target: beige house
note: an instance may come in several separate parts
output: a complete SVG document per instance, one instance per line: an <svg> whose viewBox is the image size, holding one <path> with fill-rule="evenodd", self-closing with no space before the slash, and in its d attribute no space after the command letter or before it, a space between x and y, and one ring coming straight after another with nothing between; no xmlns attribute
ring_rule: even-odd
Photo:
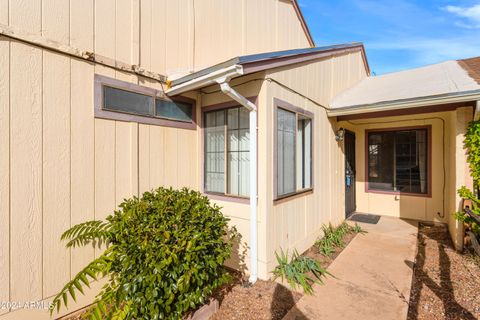
<svg viewBox="0 0 480 320"><path fill-rule="evenodd" d="M305 250L320 236L322 223L339 223L354 211L412 219L448 223L457 247L462 247L461 231L452 216L461 203L454 190L470 182L462 142L467 123L477 114L480 92L478 60L451 61L428 67L371 78L364 45L356 43L316 48L295 0L188 0L174 1L128 0L76 1L32 0L0 1L0 249L0 301L12 302L0 310L0 319L48 319L48 301L75 273L100 252L92 247L67 250L59 239L62 232L72 225L86 220L106 218L123 199L160 186L187 187L199 190L220 205L243 236L231 265L245 268L252 280L269 278L275 264L274 251L281 249ZM89 304L96 291L95 287L70 310Z"/></svg>

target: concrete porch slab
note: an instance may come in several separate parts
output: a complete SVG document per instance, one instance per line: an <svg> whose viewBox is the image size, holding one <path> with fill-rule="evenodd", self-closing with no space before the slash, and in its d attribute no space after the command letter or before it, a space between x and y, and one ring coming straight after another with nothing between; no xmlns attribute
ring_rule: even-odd
<svg viewBox="0 0 480 320"><path fill-rule="evenodd" d="M303 297L283 319L406 319L413 271L413 264L416 252L418 226L416 222L387 217L382 217L377 225L358 223L368 233L357 235L349 245L335 260L328 269L335 277L327 280L324 285L316 285L314 295Z"/></svg>

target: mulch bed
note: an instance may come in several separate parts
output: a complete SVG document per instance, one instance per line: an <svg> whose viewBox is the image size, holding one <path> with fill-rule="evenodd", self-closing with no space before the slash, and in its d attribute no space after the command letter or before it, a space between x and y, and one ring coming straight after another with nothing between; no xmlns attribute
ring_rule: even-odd
<svg viewBox="0 0 480 320"><path fill-rule="evenodd" d="M222 294L214 296L220 301L220 307L216 314L211 318L214 320L271 320L281 320L287 313L304 294L292 290L272 280L266 281L258 280L253 286L247 287L245 279L241 279L237 276L236 281L226 288L222 289ZM344 248L336 250L330 257L326 257L319 253L315 247L312 247L303 254L318 260L325 269L330 265L333 261L353 239L356 234L350 233L344 237Z"/></svg>
<svg viewBox="0 0 480 320"><path fill-rule="evenodd" d="M279 283L272 280L267 281L259 280L252 286L249 286L246 278L238 271L229 270L233 278L232 282L216 291L213 297L218 300L220 304L219 309L211 319L214 320L233 320L237 319L246 320L278 320L282 319L304 294L294 291ZM344 247L336 249L330 257L326 257L319 253L317 249L313 246L303 254L317 260L321 263L322 267L326 269L343 250L353 239L357 235L354 233L350 233L344 236ZM80 311L61 319L70 320L80 320L83 312Z"/></svg>
<svg viewBox="0 0 480 320"><path fill-rule="evenodd" d="M437 319L480 319L480 259L469 253L458 253L454 248L447 230L445 226L435 226L419 225L418 250L414 271L408 314L408 320L420 319L424 320Z"/></svg>

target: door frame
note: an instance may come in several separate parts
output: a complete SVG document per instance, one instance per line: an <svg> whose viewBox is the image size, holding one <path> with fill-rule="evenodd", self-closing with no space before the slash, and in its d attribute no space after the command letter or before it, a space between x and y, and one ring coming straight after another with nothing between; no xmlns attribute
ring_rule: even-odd
<svg viewBox="0 0 480 320"><path fill-rule="evenodd" d="M345 218L350 217L356 210L356 171L357 173L356 166L356 136L355 132L345 129L344 130L344 157L345 155L344 168L345 168L343 177L344 181L345 199ZM349 136L353 139L353 176L351 188L353 188L352 193L353 191L353 210L347 213L347 201L352 199L347 199L347 187L346 183L347 175L346 169L348 160L347 151L346 143L347 145L347 140ZM350 151L350 147L349 149L348 151Z"/></svg>

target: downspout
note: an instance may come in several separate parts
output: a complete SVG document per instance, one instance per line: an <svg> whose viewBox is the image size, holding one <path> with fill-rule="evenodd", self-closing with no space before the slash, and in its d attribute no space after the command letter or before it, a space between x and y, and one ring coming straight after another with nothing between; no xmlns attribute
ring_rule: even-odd
<svg viewBox="0 0 480 320"><path fill-rule="evenodd" d="M221 91L226 95L248 109L249 113L249 131L250 139L249 143L250 153L250 201L250 274L249 281L251 284L256 283L258 276L257 240L257 110L256 105L234 90L229 84L229 78L220 78L215 81L220 84Z"/></svg>

